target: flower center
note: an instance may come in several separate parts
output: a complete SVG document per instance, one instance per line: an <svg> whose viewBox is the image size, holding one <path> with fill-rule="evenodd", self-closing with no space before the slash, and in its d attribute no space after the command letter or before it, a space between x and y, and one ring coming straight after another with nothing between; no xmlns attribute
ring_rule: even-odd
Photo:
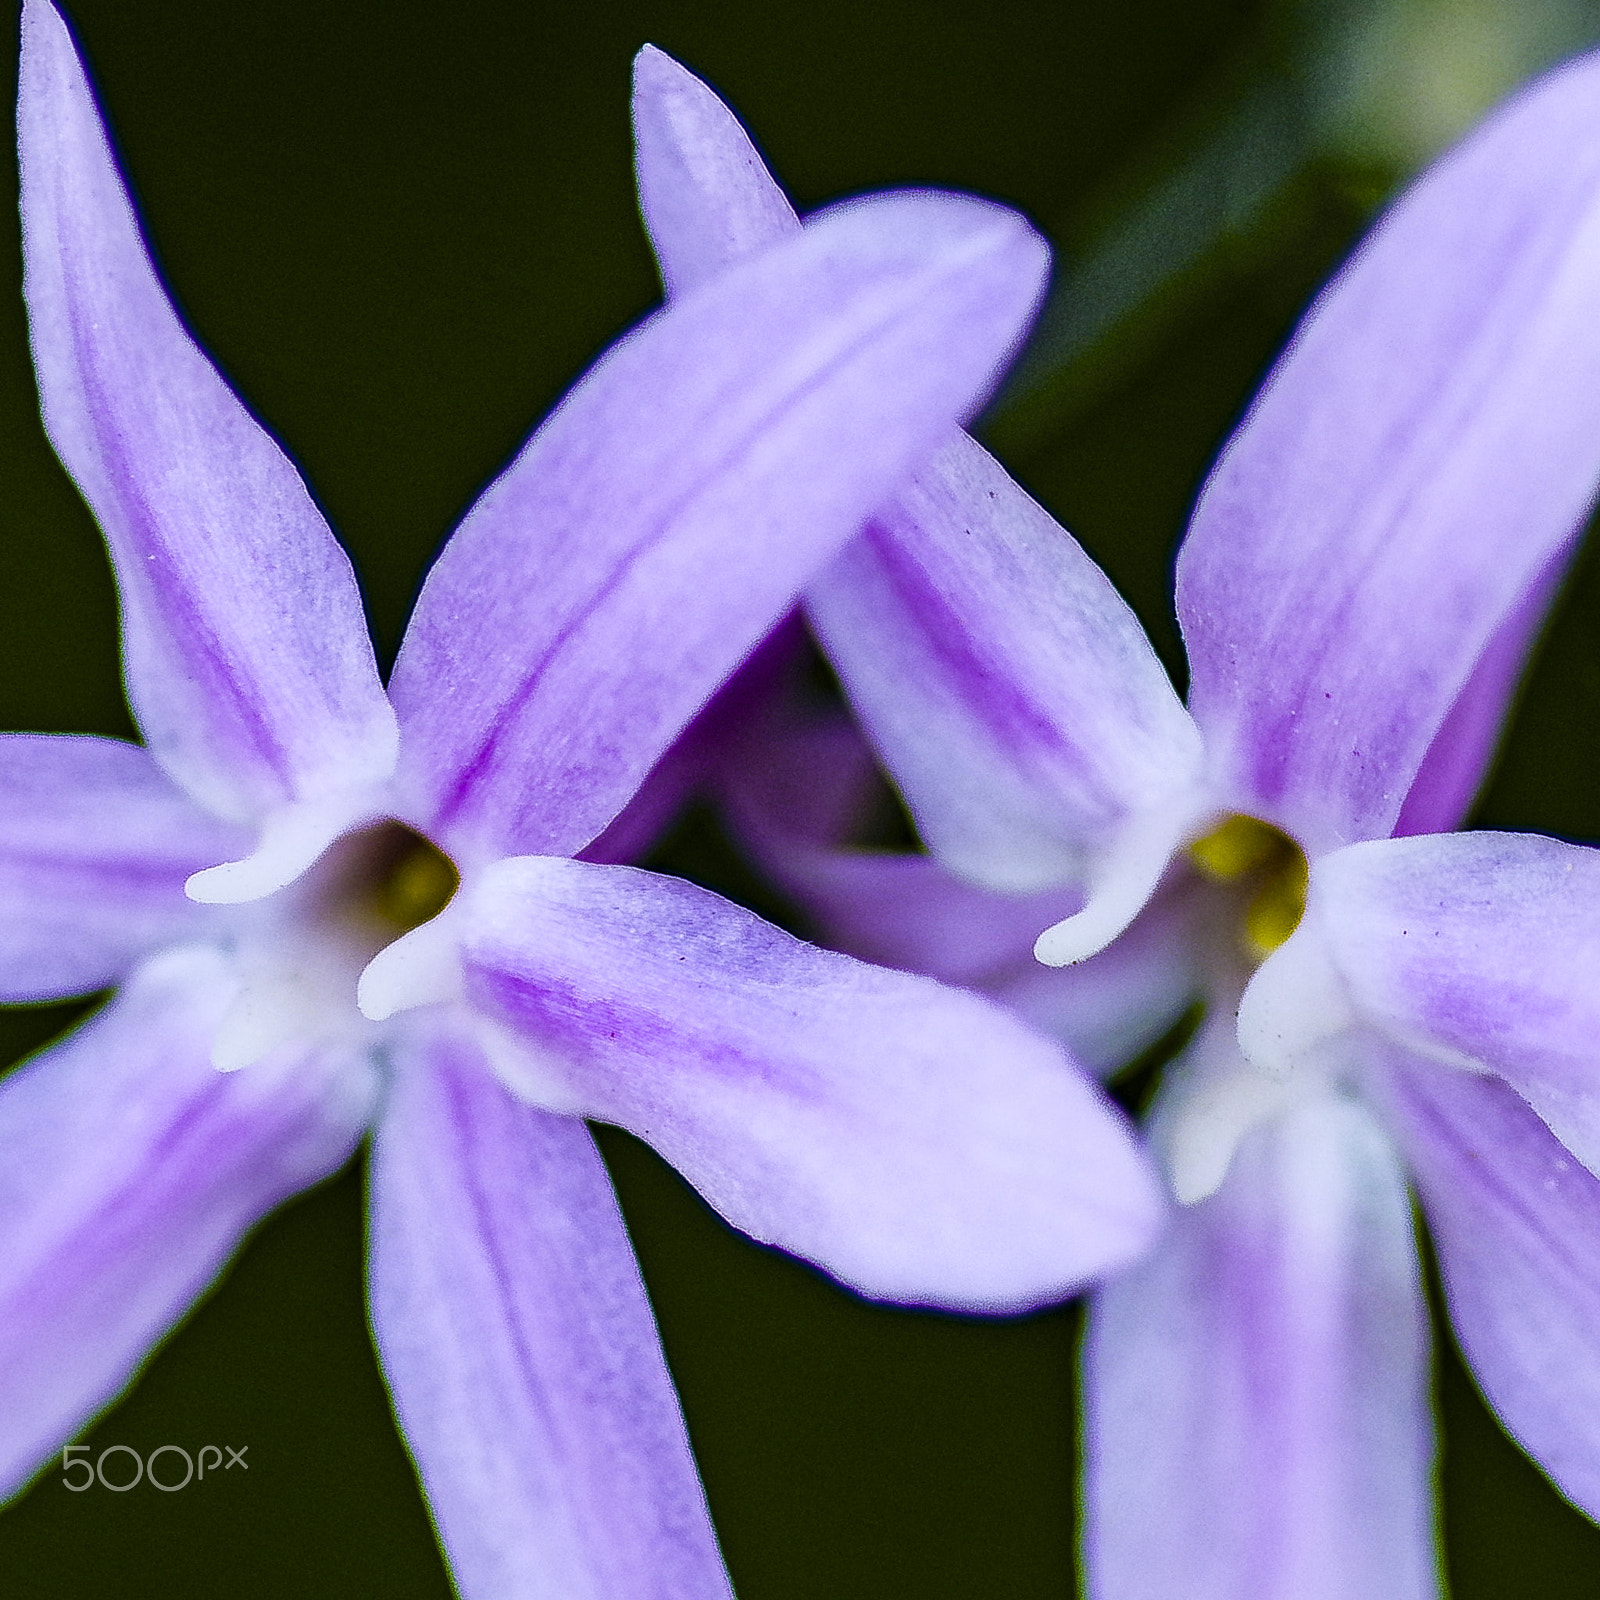
<svg viewBox="0 0 1600 1600"><path fill-rule="evenodd" d="M1201 872L1214 881L1241 887L1247 894L1240 937L1246 953L1258 964L1287 941L1298 925L1305 910L1308 876L1306 856L1290 837L1272 825L1253 817L1235 814L1189 846L1189 853Z"/></svg>
<svg viewBox="0 0 1600 1600"><path fill-rule="evenodd" d="M371 859L372 874L364 884L373 915L403 934L436 916L452 899L460 883L459 872L449 858L424 837L403 824L391 821L375 827Z"/></svg>
<svg viewBox="0 0 1600 1600"><path fill-rule="evenodd" d="M427 839L401 823L389 819L338 840L302 880L311 922L359 957L362 962L445 909L460 883L455 865Z"/></svg>
<svg viewBox="0 0 1600 1600"><path fill-rule="evenodd" d="M256 903L256 912L240 922L236 947L241 989L212 1046L212 1063L225 1070L247 1066L278 1045L297 1039L352 1037L366 1026L356 1005L359 976L377 954L444 910L460 883L454 864L425 838L399 822L385 821L337 839L297 882Z"/></svg>

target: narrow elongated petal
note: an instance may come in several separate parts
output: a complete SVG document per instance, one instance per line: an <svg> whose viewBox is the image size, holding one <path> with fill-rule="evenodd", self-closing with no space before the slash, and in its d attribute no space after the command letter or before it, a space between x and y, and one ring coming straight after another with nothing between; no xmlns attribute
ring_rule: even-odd
<svg viewBox="0 0 1600 1600"><path fill-rule="evenodd" d="M1153 1255L1097 1292L1090 1314L1084 1365L1087 1458L1085 1554L1090 1600L1426 1600L1438 1594L1431 1527L1431 1444L1426 1324L1407 1192L1391 1146L1362 1108L1330 1097L1304 1105L1245 1138L1221 1190L1180 1214Z"/></svg>
<svg viewBox="0 0 1600 1600"><path fill-rule="evenodd" d="M288 458L233 394L185 330L154 272L65 24L47 0L28 0L24 8L19 114L27 303L45 420L53 444L105 532L120 585L129 699L156 759L195 799L226 816L255 821L281 805L369 785L393 769L396 726L378 680L352 571Z"/></svg>
<svg viewBox="0 0 1600 1600"><path fill-rule="evenodd" d="M673 296L699 285L732 262L799 230L799 219L735 116L706 85L659 49L646 44L634 61L633 123L640 207L655 250L667 293Z"/></svg>
<svg viewBox="0 0 1600 1600"><path fill-rule="evenodd" d="M855 708L904 794L930 849L957 871L991 888L1019 891L1092 879L1094 861L1132 814L1193 786L1199 775L1200 739L1131 611L1073 539L973 441L955 437L810 587L807 610Z"/></svg>
<svg viewBox="0 0 1600 1600"><path fill-rule="evenodd" d="M427 580L391 684L406 730L406 772L414 818L469 859L526 851L569 853L587 843L624 803L673 736L783 612L797 591L954 420L976 404L1033 307L1046 265L1043 245L1017 216L978 202L923 194L864 201L842 209L661 312L602 359L469 513Z"/></svg>
<svg viewBox="0 0 1600 1600"><path fill-rule="evenodd" d="M512 1600L546 1595L564 1600L726 1600L730 1593L642 1283L604 1167L583 1124L517 1102L491 1075L470 1041L433 1028L402 1040L372 1151L372 1320L394 1400L464 1600Z"/></svg>
<svg viewBox="0 0 1600 1600"><path fill-rule="evenodd" d="M195 806L159 769L147 751L119 741L88 737L0 735L0 1000L31 1001L92 991L114 982L155 946L200 934L205 914L183 894L187 875L247 848L248 834Z"/></svg>
<svg viewBox="0 0 1600 1600"><path fill-rule="evenodd" d="M1433 740L1499 632L1569 548L1593 498L1600 456L1600 62L1592 55L1550 75L1505 108L1405 193L1313 309L1206 485L1178 565L1178 603L1192 667L1191 707L1215 750L1231 805L1276 819L1314 850L1390 833ZM1497 673L1501 705L1516 674Z"/></svg>
<svg viewBox="0 0 1600 1600"><path fill-rule="evenodd" d="M1197 775L1200 740L1132 613L1074 540L972 440L952 435L942 450L808 588L808 610L820 639L933 851L955 870L989 887L1014 892L1082 882L1129 813L1187 787ZM668 287L679 290L794 227L793 213L736 120L709 89L658 51L646 50L635 64L635 129L641 202Z"/></svg>
<svg viewBox="0 0 1600 1600"><path fill-rule="evenodd" d="M1116 1114L1051 1045L981 998L811 948L699 888L657 874L529 857L491 868L461 916L467 995L520 1036L546 1076L525 1086L536 1097L556 1084L568 1108L622 1125L654 1145L737 1227L817 1262L865 1294L967 1307L1012 1308L1049 1300L1146 1245L1162 1215L1153 1178Z"/></svg>
<svg viewBox="0 0 1600 1600"><path fill-rule="evenodd" d="M248 1071L224 1076L209 1065L210 1038L233 991L233 980L222 958L192 946L157 958L133 978L110 1007L71 1037L0 1082L0 1488L8 1495L125 1385L140 1361L206 1287L245 1233L266 1211L341 1165L361 1136L374 1084L368 1064L328 1054L270 1056Z"/></svg>
<svg viewBox="0 0 1600 1600"><path fill-rule="evenodd" d="M1377 841L1336 852L1316 863L1306 924L1290 943L1318 944L1345 992L1351 1017L1415 1051L1467 1069L1497 1073L1525 1098L1583 1163L1600 1172L1600 905L1600 852L1543 837L1484 832ZM1252 1012L1307 1012L1292 963L1276 973L1277 955L1259 973L1240 1026L1249 1027Z"/></svg>
<svg viewBox="0 0 1600 1600"><path fill-rule="evenodd" d="M1458 1340L1485 1395L1502 1422L1574 1503L1593 1517L1600 1516L1600 1265L1593 1242L1600 1236L1600 1180L1576 1161L1508 1086L1494 1080L1413 1060L1390 1077L1389 1110L1420 1190Z"/></svg>

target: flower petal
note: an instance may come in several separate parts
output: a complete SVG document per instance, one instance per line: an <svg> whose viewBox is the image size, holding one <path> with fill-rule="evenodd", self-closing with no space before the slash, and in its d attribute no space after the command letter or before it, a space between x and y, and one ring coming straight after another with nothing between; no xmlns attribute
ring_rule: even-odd
<svg viewBox="0 0 1600 1600"><path fill-rule="evenodd" d="M1394 1071L1389 1080L1389 1106L1420 1191L1457 1337L1486 1397L1502 1422L1572 1501L1593 1517L1600 1517L1600 1261L1593 1242L1600 1237L1600 1180L1576 1162L1510 1088L1494 1080L1415 1061Z"/></svg>
<svg viewBox="0 0 1600 1600"><path fill-rule="evenodd" d="M1110 843L1130 814L1188 787L1198 774L1200 740L1135 617L1081 547L974 442L958 434L808 588L808 608L815 630L934 853L958 872L990 888L1021 892L1096 878L1092 857ZM636 62L635 127L641 201L667 284L677 290L793 228L793 214L736 119L705 86L658 51L646 50Z"/></svg>
<svg viewBox="0 0 1600 1600"><path fill-rule="evenodd" d="M798 590L957 417L975 404L1031 311L1046 267L1043 245L1016 215L975 201L926 194L866 200L841 209L656 316L602 358L472 509L427 578L391 684L406 729L405 760L412 819L470 862L516 852L570 853L590 841L624 804L674 735L784 611Z"/></svg>
<svg viewBox="0 0 1600 1600"><path fill-rule="evenodd" d="M242 830L199 809L159 770L147 750L104 738L4 734L0 739L0 1000L33 1001L88 992L118 981L135 961L160 944L199 935L205 916L183 893L187 875L248 845Z"/></svg>
<svg viewBox="0 0 1600 1600"><path fill-rule="evenodd" d="M872 804L882 780L856 724L843 715L805 718L769 705L756 729L724 750L714 779L733 834L770 880L801 909L817 942L865 960L987 993L1065 1046L1073 1058L1100 1076L1125 1065L1175 1024L1197 990L1191 908L1182 893L1160 895L1112 946L1079 965L1052 971L1033 958L1037 930L1078 910L1082 892L1058 889L1016 896L981 889L955 877L930 856L846 848L857 820Z"/></svg>
<svg viewBox="0 0 1600 1600"><path fill-rule="evenodd" d="M633 121L640 205L669 296L680 294L708 280L728 264L800 230L799 219L734 115L704 83L659 49L646 44L634 61Z"/></svg>
<svg viewBox="0 0 1600 1600"><path fill-rule="evenodd" d="M929 848L955 870L990 888L1021 891L1093 879L1095 862L1134 813L1168 801L1197 783L1201 753L1198 735L1131 611L1074 540L973 441L955 437L808 589L808 615L856 710L906 798Z"/></svg>
<svg viewBox="0 0 1600 1600"><path fill-rule="evenodd" d="M1051 1045L981 998L810 948L702 889L654 873L525 857L489 869L463 913L461 932L467 995L517 1033L534 1060L525 1089L535 1099L555 1086L574 1110L620 1124L655 1146L737 1227L817 1262L849 1284L878 1297L987 1309L1016 1308L1052 1298L1143 1249L1162 1216L1154 1179L1115 1112Z"/></svg>
<svg viewBox="0 0 1600 1600"><path fill-rule="evenodd" d="M1230 805L1277 820L1313 851L1390 833L1429 749L1501 629L1567 554L1594 495L1600 456L1600 58L1590 56L1552 74L1510 104L1410 188L1313 308L1205 487L1178 564L1178 604L1192 667L1191 706L1217 759ZM1497 672L1497 713L1516 676ZM1511 654L1519 658L1533 631L1523 627Z"/></svg>
<svg viewBox="0 0 1600 1600"><path fill-rule="evenodd" d="M1426 1325L1408 1196L1392 1149L1365 1111L1331 1096L1307 1103L1247 1136L1220 1191L1181 1213L1153 1255L1098 1291L1091 1308L1084 1355L1087 1593L1095 1600L1419 1600L1438 1594L1431 1526L1431 1436Z"/></svg>
<svg viewBox="0 0 1600 1600"><path fill-rule="evenodd" d="M217 952L190 946L158 957L141 969L106 1010L66 1040L0 1082L0 1442L0 1495L9 1494L124 1386L142 1359L209 1283L247 1230L277 1203L336 1169L354 1149L372 1100L373 1078L368 1064L330 1053L269 1057L250 1070L224 1077L209 1064L210 1038L233 990L229 969Z"/></svg>
<svg viewBox="0 0 1600 1600"><path fill-rule="evenodd" d="M1502 621L1478 659L1462 691L1446 715L1415 776L1393 830L1396 835L1447 832L1459 827L1469 812L1499 744L1508 708L1560 580L1565 577L1565 563L1557 560Z"/></svg>
<svg viewBox="0 0 1600 1600"><path fill-rule="evenodd" d="M1377 841L1333 853L1315 864L1305 934L1318 940L1348 999L1349 1014L1411 1050L1465 1069L1497 1073L1528 1101L1581 1162L1600 1172L1600 985L1600 852L1538 836L1485 832ZM1257 974L1262 996L1251 995L1240 1018L1243 1032L1258 1007L1288 1008L1269 998L1268 985L1282 986L1273 968L1277 955Z"/></svg>
<svg viewBox="0 0 1600 1600"><path fill-rule="evenodd" d="M396 725L378 680L352 570L285 454L234 395L185 330L156 277L65 24L47 0L27 0L24 9L19 114L27 303L47 431L105 532L120 585L129 701L157 760L195 799L226 816L255 821L279 805L370 785L388 775L395 757Z"/></svg>
<svg viewBox="0 0 1600 1600"><path fill-rule="evenodd" d="M418 1465L457 1583L466 1600L545 1594L568 1600L717 1600L730 1594L649 1306L604 1167L583 1123L525 1106L494 1080L469 1040L437 1028L404 1037L396 1048L389 1092L372 1148L372 1321L400 1419Z"/></svg>

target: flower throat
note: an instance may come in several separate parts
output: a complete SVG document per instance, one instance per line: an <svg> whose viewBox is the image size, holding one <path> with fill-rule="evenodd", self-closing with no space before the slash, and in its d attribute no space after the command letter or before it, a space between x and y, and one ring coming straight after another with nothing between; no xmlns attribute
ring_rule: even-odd
<svg viewBox="0 0 1600 1600"><path fill-rule="evenodd" d="M1235 814L1189 846L1189 853L1201 871L1215 882L1238 885L1248 891L1241 932L1243 946L1256 962L1262 961L1290 938L1305 911L1309 868L1302 850L1281 830L1252 816Z"/></svg>

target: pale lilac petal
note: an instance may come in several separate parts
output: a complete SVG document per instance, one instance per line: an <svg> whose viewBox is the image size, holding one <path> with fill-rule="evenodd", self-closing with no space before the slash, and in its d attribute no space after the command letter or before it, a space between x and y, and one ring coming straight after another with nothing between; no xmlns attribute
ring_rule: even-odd
<svg viewBox="0 0 1600 1600"><path fill-rule="evenodd" d="M1065 914L1060 892L1013 896L975 888L947 873L933 858L917 855L795 848L776 866L771 855L760 856L769 877L802 909L818 942L869 962L927 976L989 995L1062 1044L1076 1061L1099 1076L1117 1070L1168 1031L1197 994L1197 978L1192 961L1193 918L1169 896L1156 900L1109 949L1069 968L1045 968L1033 956L1037 929Z"/></svg>
<svg viewBox="0 0 1600 1600"><path fill-rule="evenodd" d="M975 888L949 874L930 857L882 853L794 851L771 877L805 912L821 943L870 962L928 976L987 994L1066 1047L1074 1060L1101 1077L1124 1066L1173 1027L1199 991L1193 960L1194 919L1177 895L1158 897L1107 950L1067 968L1046 968L1033 956L1037 929L1071 913L1060 892L1013 896Z"/></svg>
<svg viewBox="0 0 1600 1600"><path fill-rule="evenodd" d="M780 715L764 718L766 725L729 749L715 779L731 831L765 874L801 911L818 942L861 959L985 992L1061 1043L1078 1062L1101 1077L1126 1064L1170 1029L1193 999L1197 988L1191 896L1163 894L1105 952L1066 969L1048 969L1033 958L1037 930L1077 911L1083 896L1074 889L1014 896L981 889L955 877L929 856L847 848L857 823L882 782L857 727L845 717L803 718Z"/></svg>
<svg viewBox="0 0 1600 1600"><path fill-rule="evenodd" d="M778 694L787 692L801 664L815 653L796 610L787 614L708 701L661 756L632 798L601 834L579 853L579 859L617 864L634 863L649 851L696 800L708 800L719 791L727 776L741 768L751 717L761 717Z"/></svg>
<svg viewBox="0 0 1600 1600"><path fill-rule="evenodd" d="M157 760L195 799L225 815L255 821L279 806L370 785L392 770L397 732L376 673L352 570L287 457L235 396L186 332L155 275L66 27L47 0L24 4L19 114L27 303L47 431L105 532L120 585L127 684L134 712Z"/></svg>
<svg viewBox="0 0 1600 1600"><path fill-rule="evenodd" d="M605 1169L582 1122L525 1106L496 1082L470 1041L438 1028L405 1037L395 1049L388 1095L372 1146L372 1321L397 1410L464 1600L518 1600L529 1595L576 1600L724 1600L730 1593L648 1303Z"/></svg>
<svg viewBox="0 0 1600 1600"><path fill-rule="evenodd" d="M1087 1594L1094 1600L1423 1600L1439 1594L1431 1525L1432 1452L1426 1322L1408 1196L1393 1150L1369 1116L1351 1101L1315 1099L1247 1136L1220 1191L1181 1213L1153 1254L1099 1291L1091 1305L1084 1357Z"/></svg>
<svg viewBox="0 0 1600 1600"><path fill-rule="evenodd" d="M213 951L191 947L157 957L139 972L106 1010L65 1041L0 1082L0 1495L11 1493L127 1383L137 1366L216 1274L244 1234L268 1209L342 1165L360 1136L372 1100L373 1080L368 1064L330 1051L269 1057L248 1070L224 1076L209 1065L210 1039L234 989L225 961Z"/></svg>
<svg viewBox="0 0 1600 1600"><path fill-rule="evenodd" d="M824 647L908 803L931 850L955 870L990 887L1019 892L1093 877L1089 857L1106 847L1129 814L1188 786L1197 775L1199 738L1133 614L1073 539L973 441L958 434L808 589L808 611ZM793 229L793 214L735 118L706 87L658 51L646 50L636 62L635 129L641 202L667 285L677 290Z"/></svg>
<svg viewBox="0 0 1600 1600"><path fill-rule="evenodd" d="M1600 1252L1600 1181L1576 1161L1512 1090L1496 1080L1413 1061L1392 1074L1388 1103L1424 1205L1457 1338L1490 1404L1502 1422L1566 1495L1592 1517L1600 1517Z"/></svg>
<svg viewBox="0 0 1600 1600"><path fill-rule="evenodd" d="M1600 882L1600 852L1538 836L1486 832L1376 841L1332 853L1314 865L1306 932L1320 942L1358 1021L1421 1054L1503 1077L1528 1101L1583 1163L1600 1172ZM1271 976L1269 962L1257 979L1264 989Z"/></svg>
<svg viewBox="0 0 1600 1600"><path fill-rule="evenodd" d="M692 722L649 771L637 791L607 827L579 853L584 860L628 865L641 859L666 835L700 793L704 775L703 753L695 736L697 726Z"/></svg>
<svg viewBox="0 0 1600 1600"><path fill-rule="evenodd" d="M1131 611L1071 537L973 441L955 437L810 587L807 608L819 638L933 852L955 870L996 889L1026 890L1091 878L1093 857L1109 845L1129 816L1195 784L1201 759L1198 735Z"/></svg>
<svg viewBox="0 0 1600 1600"><path fill-rule="evenodd" d="M622 806L671 739L777 619L802 585L982 393L1032 310L1046 265L1043 245L1016 215L975 201L924 194L855 202L678 301L606 354L473 508L428 577L391 684L406 730L404 765L412 819L470 861L525 851L569 853L589 842Z"/></svg>
<svg viewBox="0 0 1600 1600"><path fill-rule="evenodd" d="M1514 626L1515 640L1496 637L1568 549L1593 498L1600 456L1600 61L1592 55L1552 74L1504 108L1403 196L1313 309L1211 476L1178 563L1178 605L1192 664L1191 706L1219 762L1219 780L1234 806L1280 821L1314 851L1390 833L1432 743L1487 653L1510 644L1496 704L1532 631ZM1489 740L1476 738L1472 766L1488 754Z"/></svg>
<svg viewBox="0 0 1600 1600"><path fill-rule="evenodd" d="M1460 826L1468 814L1497 749L1513 695L1566 568L1565 560L1555 561L1500 624L1477 661L1466 684L1443 721L1416 774L1393 830L1397 836L1447 832Z"/></svg>
<svg viewBox="0 0 1600 1600"><path fill-rule="evenodd" d="M201 934L207 915L183 894L187 875L248 847L248 833L194 806L140 747L106 738L0 735L0 1000L32 1001L92 991L119 980L136 960L160 945Z"/></svg>
<svg viewBox="0 0 1600 1600"><path fill-rule="evenodd" d="M634 61L633 120L640 205L669 295L680 294L700 284L737 259L796 232L801 224L735 116L706 85L659 49L647 44Z"/></svg>
<svg viewBox="0 0 1600 1600"><path fill-rule="evenodd" d="M653 1144L737 1227L815 1261L875 1297L993 1309L1021 1307L1051 1298L1134 1255L1152 1237L1162 1210L1153 1178L1115 1111L1055 1048L982 998L809 947L695 886L654 874L539 857L498 863L473 891L460 923L468 997L515 1032L531 1055L524 1092L621 1125Z"/></svg>

